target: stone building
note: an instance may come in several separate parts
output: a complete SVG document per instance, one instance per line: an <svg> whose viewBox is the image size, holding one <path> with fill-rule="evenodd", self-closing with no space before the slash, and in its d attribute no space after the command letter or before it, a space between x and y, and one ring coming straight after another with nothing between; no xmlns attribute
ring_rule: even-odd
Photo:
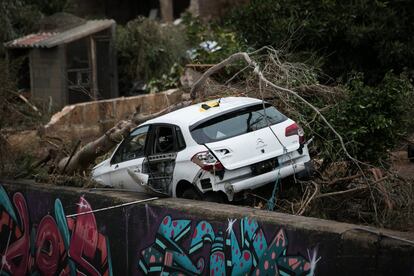
<svg viewBox="0 0 414 276"><path fill-rule="evenodd" d="M60 107L69 104L99 99L118 97L118 88L116 54L114 47L114 38L116 25L114 20L92 20L88 21L79 19L76 24L65 26L27 35L9 42L5 43L9 61L18 58L23 58L23 63L19 71L19 89L27 91L32 98L41 99L56 107Z"/></svg>

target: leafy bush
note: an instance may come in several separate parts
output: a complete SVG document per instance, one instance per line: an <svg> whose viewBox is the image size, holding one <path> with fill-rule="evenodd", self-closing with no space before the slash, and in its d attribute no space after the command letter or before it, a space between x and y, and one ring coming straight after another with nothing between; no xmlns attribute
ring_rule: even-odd
<svg viewBox="0 0 414 276"><path fill-rule="evenodd" d="M162 25L155 21L142 17L136 19L127 23L125 27L119 26L117 32L117 43L119 71L121 91L131 87L131 81L142 81L146 82L152 79L161 78L163 74L168 74L174 63L182 63L186 56L186 39L185 34L178 26L168 25Z"/></svg>
<svg viewBox="0 0 414 276"><path fill-rule="evenodd" d="M53 1L47 0L23 0L27 5L31 5L36 7L41 13L47 15L51 15L57 12L65 11L68 6L68 0L51 0Z"/></svg>
<svg viewBox="0 0 414 276"><path fill-rule="evenodd" d="M50 15L68 9L67 0L0 0L0 26L3 26L0 30L0 42L5 42L20 36L28 34L28 33L38 31L38 26L39 20L43 18L46 15ZM3 46L3 43L0 43L0 58L5 54Z"/></svg>
<svg viewBox="0 0 414 276"><path fill-rule="evenodd" d="M256 47L271 45L277 48L287 48L295 53L317 52L325 59L324 72L334 77L339 77L353 70L363 72L370 83L379 83L387 71L393 69L398 73L402 71L404 67L414 68L414 7L411 0L389 1L373 1L369 0L355 1L340 1L328 0L324 1L282 0L252 0L249 4L234 11L229 17L227 21L228 26L232 27L249 45Z"/></svg>
<svg viewBox="0 0 414 276"><path fill-rule="evenodd" d="M220 62L235 53L242 51L247 51L250 49L244 42L240 40L237 34L229 28L226 28L220 25L219 22L214 22L205 23L198 18L193 16L189 13L183 15L183 23L185 26L186 34L189 44L191 47L188 52L192 63L199 64L215 64ZM225 68L219 73L211 77L219 81L224 81L244 67L244 62L239 64L234 64Z"/></svg>
<svg viewBox="0 0 414 276"><path fill-rule="evenodd" d="M213 64L220 62L232 54L241 51L246 51L247 47L238 37L236 33L232 31L228 28L224 28L215 22L209 23L204 23L197 17L192 16L192 15L188 13L183 16L183 22L186 27L186 33L189 43L192 47L191 57L192 55L192 61L196 63Z"/></svg>
<svg viewBox="0 0 414 276"><path fill-rule="evenodd" d="M357 158L364 161L369 161L377 164L382 158L387 157L387 150L390 150L401 137L406 133L409 122L412 118L407 118L408 111L413 109L412 104L414 97L414 92L413 87L405 76L397 76L390 71L385 76L381 83L375 87L364 85L363 74L355 74L349 81L346 86L348 94L345 100L341 101L325 115L348 143L349 151ZM335 139L328 129L324 128L321 132L323 137ZM339 143L336 148L340 150Z"/></svg>
<svg viewBox="0 0 414 276"><path fill-rule="evenodd" d="M148 84L148 90L152 93L154 93L164 91L169 89L176 88L180 86L180 78L183 73L184 70L182 66L176 63L174 63L174 64L171 68L168 74L163 74L160 78L156 79L155 78L150 80Z"/></svg>
<svg viewBox="0 0 414 276"><path fill-rule="evenodd" d="M26 34L35 30L36 22L43 16L36 6L30 5L20 0L16 1L12 0L2 0L0 3L0 26L3 26L0 30L0 42L5 42L15 38L21 35ZM4 56L5 52L4 51L3 43L0 43L0 58Z"/></svg>

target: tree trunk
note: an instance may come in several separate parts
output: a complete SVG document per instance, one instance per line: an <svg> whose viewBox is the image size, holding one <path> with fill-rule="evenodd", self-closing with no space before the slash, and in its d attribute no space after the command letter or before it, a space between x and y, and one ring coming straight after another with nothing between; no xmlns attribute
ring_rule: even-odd
<svg viewBox="0 0 414 276"><path fill-rule="evenodd" d="M192 101L186 101L184 102L173 105L153 114L144 115L140 114L134 114L131 119L118 122L115 126L110 129L103 135L97 139L87 144L83 147L71 157L66 157L60 160L58 164L58 171L63 174L71 174L84 171L96 160L96 158L105 154L109 151L126 137L132 129L148 120L165 114L181 108L190 105Z"/></svg>

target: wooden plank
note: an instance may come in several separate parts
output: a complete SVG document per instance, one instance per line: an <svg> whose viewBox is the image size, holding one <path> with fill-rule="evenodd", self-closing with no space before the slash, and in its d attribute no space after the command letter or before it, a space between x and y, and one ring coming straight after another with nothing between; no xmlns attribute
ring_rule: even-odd
<svg viewBox="0 0 414 276"><path fill-rule="evenodd" d="M91 36L89 37L90 45L90 59L91 63L90 66L92 70L91 74L92 78L92 91L93 99L96 100L98 99L98 89L97 70L96 50L96 42L93 36Z"/></svg>

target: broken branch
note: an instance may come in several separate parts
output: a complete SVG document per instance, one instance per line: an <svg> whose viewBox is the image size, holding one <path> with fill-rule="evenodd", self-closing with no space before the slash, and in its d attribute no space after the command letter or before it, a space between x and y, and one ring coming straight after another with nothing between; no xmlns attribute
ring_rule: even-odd
<svg viewBox="0 0 414 276"><path fill-rule="evenodd" d="M107 153L127 136L132 129L146 121L184 107L190 105L192 101L185 101L168 107L156 113L150 114L143 114L137 113L132 115L131 119L118 122L115 126L110 129L103 135L97 139L87 144L74 154L71 154L71 157L66 157L59 161L58 166L59 172L63 174L72 174L76 172L85 171L98 157Z"/></svg>
<svg viewBox="0 0 414 276"><path fill-rule="evenodd" d="M18 97L24 102L33 110L40 116L42 115L38 108L29 102L27 98L20 94L18 94Z"/></svg>
<svg viewBox="0 0 414 276"><path fill-rule="evenodd" d="M221 62L208 69L195 83L191 89L190 94L192 99L196 99L197 92L208 78L213 74L230 64L240 60L244 61L253 68L253 73L257 75L261 81L277 90L282 91L294 96L304 103L314 111L322 120L335 135L338 138L342 148L346 156L356 164L362 173L363 172L359 165L362 162L353 157L348 151L345 145L343 138L329 122L322 114L318 108L313 105L293 90L279 86L273 83L266 78L261 71L259 66L256 62L252 60L248 53L244 52L239 52L230 56Z"/></svg>

